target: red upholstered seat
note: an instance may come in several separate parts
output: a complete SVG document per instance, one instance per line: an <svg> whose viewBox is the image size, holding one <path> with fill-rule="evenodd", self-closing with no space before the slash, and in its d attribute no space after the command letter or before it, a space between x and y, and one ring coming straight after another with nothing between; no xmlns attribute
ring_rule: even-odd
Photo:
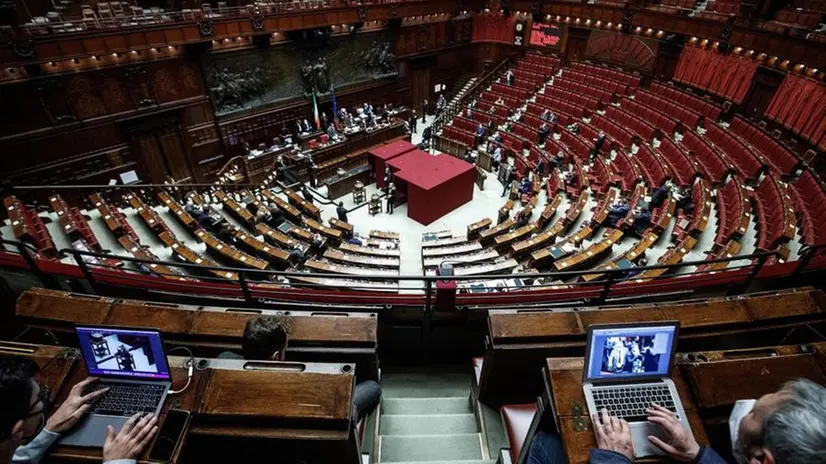
<svg viewBox="0 0 826 464"><path fill-rule="evenodd" d="M527 437L532 422L537 410L535 402L527 404L515 404L503 405L500 409L500 413L505 427L512 460L513 463L517 462Z"/></svg>

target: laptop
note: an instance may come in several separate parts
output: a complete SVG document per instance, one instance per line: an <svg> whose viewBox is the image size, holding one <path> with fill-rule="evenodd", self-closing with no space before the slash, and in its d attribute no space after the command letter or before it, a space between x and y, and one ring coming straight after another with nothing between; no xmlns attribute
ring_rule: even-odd
<svg viewBox="0 0 826 464"><path fill-rule="evenodd" d="M110 391L95 400L86 418L60 440L60 444L85 447L102 447L106 438L106 425L112 425L116 431L135 413L159 414L171 385L171 375L160 332L154 329L96 326L76 326L75 330L89 376L100 377L99 381L89 386L84 394L107 387Z"/></svg>
<svg viewBox="0 0 826 464"><path fill-rule="evenodd" d="M669 377L673 367L676 344L680 322L658 322L660 323L607 324L591 325L589 329L583 378L583 390L591 417L606 408L611 415L625 419L629 423L637 457L664 454L647 440L647 436L652 435L665 438L658 425L648 423L645 411L652 403L657 403L675 413L684 427L691 433L680 398L673 382Z"/></svg>

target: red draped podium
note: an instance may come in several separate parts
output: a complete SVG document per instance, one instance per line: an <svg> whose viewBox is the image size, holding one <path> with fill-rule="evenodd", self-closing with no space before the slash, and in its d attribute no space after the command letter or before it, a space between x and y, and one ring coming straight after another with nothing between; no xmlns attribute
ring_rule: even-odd
<svg viewBox="0 0 826 464"><path fill-rule="evenodd" d="M394 158L387 163L394 172L395 179L400 188L406 189L408 205L408 217L422 224L427 225L472 200L476 171L474 166L460 159L447 155L432 156L420 150L413 150Z"/></svg>
<svg viewBox="0 0 826 464"><path fill-rule="evenodd" d="M375 177L378 188L384 188L384 175L386 166L388 161L400 155L416 149L416 145L404 140L399 140L373 149L369 153L374 161Z"/></svg>

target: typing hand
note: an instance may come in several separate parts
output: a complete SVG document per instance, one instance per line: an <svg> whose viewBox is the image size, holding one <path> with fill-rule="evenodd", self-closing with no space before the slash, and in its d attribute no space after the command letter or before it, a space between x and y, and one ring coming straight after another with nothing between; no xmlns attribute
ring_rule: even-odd
<svg viewBox="0 0 826 464"><path fill-rule="evenodd" d="M635 453L629 425L625 420L609 415L607 409L601 410L601 423L599 415L593 415L592 422L596 437L597 447L601 449L615 452L627 457L632 463L635 457Z"/></svg>
<svg viewBox="0 0 826 464"><path fill-rule="evenodd" d="M107 427L107 436L103 448L103 462L124 459L136 459L158 431L157 418L154 414L147 414L142 416L142 418L140 413L133 416L122 426L121 430L116 433L111 425Z"/></svg>
<svg viewBox="0 0 826 464"><path fill-rule="evenodd" d="M683 426L677 418L675 414L659 405L654 404L646 410L649 422L659 425L664 432L668 443L655 436L648 436L648 440L654 445L674 459L684 462L692 462L697 456L700 450L699 445L693 437Z"/></svg>
<svg viewBox="0 0 826 464"><path fill-rule="evenodd" d="M90 377L73 386L67 398L47 421L45 427L49 431L57 433L64 433L71 429L90 409L90 403L96 398L106 393L108 388L101 389L90 393L86 395L83 394L84 388L99 379Z"/></svg>

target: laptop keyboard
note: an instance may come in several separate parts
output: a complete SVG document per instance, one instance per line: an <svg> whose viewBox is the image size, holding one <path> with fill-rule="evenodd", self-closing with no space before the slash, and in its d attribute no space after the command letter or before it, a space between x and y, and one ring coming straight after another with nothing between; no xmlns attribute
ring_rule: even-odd
<svg viewBox="0 0 826 464"><path fill-rule="evenodd" d="M621 386L606 388L593 388L593 398L598 412L607 409L610 415L622 418L629 422L638 422L647 421L646 409L655 403L675 413L677 412L674 400L667 385L663 384L653 384L651 385Z"/></svg>
<svg viewBox="0 0 826 464"><path fill-rule="evenodd" d="M91 406L91 412L98 414L118 416L131 416L137 413L154 413L167 389L166 385L152 384L129 384L107 383L96 383L86 388L84 395L104 388L111 388L107 393L95 399Z"/></svg>

